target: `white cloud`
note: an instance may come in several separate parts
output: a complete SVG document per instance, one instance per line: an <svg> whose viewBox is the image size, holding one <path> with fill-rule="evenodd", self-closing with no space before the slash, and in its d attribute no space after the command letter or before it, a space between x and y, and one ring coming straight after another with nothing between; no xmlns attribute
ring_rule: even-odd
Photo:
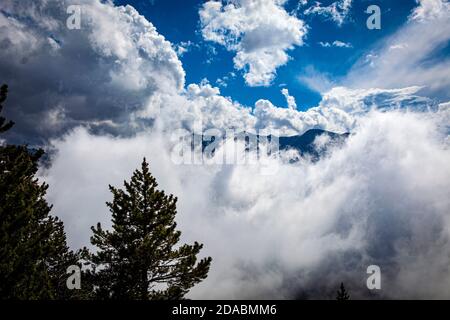
<svg viewBox="0 0 450 320"><path fill-rule="evenodd" d="M310 128L319 128L336 132L348 132L353 129L359 116L377 107L386 110L398 109L410 107L422 110L433 104L431 100L418 96L419 87L413 87L401 89L351 89L343 87L337 87L322 93L324 98L319 106L303 111L296 110L295 100L284 87L281 92L286 97L289 108L276 106L267 100L261 99L256 102L253 108L241 104L228 97L222 96L219 88L211 86L206 80L199 84L190 84L182 94L166 93L157 93L149 98L146 108L134 113L131 117L138 122L145 122L151 119L156 120L155 125L163 131L170 132L176 129L193 130L201 124L204 130L212 128L246 130L271 130L284 136L301 134Z"/></svg>
<svg viewBox="0 0 450 320"><path fill-rule="evenodd" d="M450 10L450 3L446 0L416 0L419 4L413 11L410 17L411 20L425 21L435 19L444 15Z"/></svg>
<svg viewBox="0 0 450 320"><path fill-rule="evenodd" d="M319 42L319 44L323 47L330 47L347 48L352 48L352 44L350 43L343 42L338 40L336 40L331 43L329 42Z"/></svg>
<svg viewBox="0 0 450 320"><path fill-rule="evenodd" d="M391 36L384 39L374 47L370 55L362 58L357 62L343 82L346 86L358 88L398 88L414 86L424 86L423 94L432 95L441 99L450 99L448 88L450 84L450 59L441 53L450 39L450 6L443 6L439 14L422 21L415 19L410 21ZM415 11L424 9L420 5Z"/></svg>
<svg viewBox="0 0 450 320"><path fill-rule="evenodd" d="M303 21L288 13L283 7L285 0L240 0L226 3L219 1L209 1L205 2L199 12L202 29L202 34L205 40L212 41L224 46L230 51L235 51L234 64L237 70L244 70L246 83L251 86L266 86L270 84L275 76L277 68L287 63L289 59L287 51L303 44L303 39L307 31Z"/></svg>
<svg viewBox="0 0 450 320"><path fill-rule="evenodd" d="M338 47L352 48L352 47L351 43L342 42L342 41L337 40L333 42L333 46Z"/></svg>
<svg viewBox="0 0 450 320"><path fill-rule="evenodd" d="M398 44L392 44L389 48L389 50L399 50L407 48L407 45L402 43Z"/></svg>
<svg viewBox="0 0 450 320"><path fill-rule="evenodd" d="M233 72L229 72L229 73L222 77L217 79L216 82L216 84L220 87L224 87L224 88L228 86L228 83L231 79L236 77L236 74Z"/></svg>
<svg viewBox="0 0 450 320"><path fill-rule="evenodd" d="M164 37L157 33L156 28L142 16L132 6L120 7L109 6L103 7L99 4L83 7L83 14L88 14L92 28L89 37L94 48L106 57L114 57L119 65L119 70L111 75L113 82L117 80L123 85L135 90L155 85L152 81L156 81L161 90L166 89L170 90L183 88L185 73L170 44Z"/></svg>
<svg viewBox="0 0 450 320"><path fill-rule="evenodd" d="M59 118L61 128L89 122L95 124L113 122L121 124L117 127L101 126L99 130L130 130L126 124L128 114L144 106L148 97L157 91L180 92L184 87L185 72L170 43L156 31L155 27L130 6L116 7L110 2L101 2L96 0L18 1L5 0L0 3L0 72L4 81L10 85L9 102L16 107L10 109L12 119L20 119L11 135L19 141L24 141L26 137L17 137L17 132L26 132L28 136L47 137L57 133L52 126L36 126L35 123L45 123L51 110L61 110L65 117ZM81 30L69 30L66 25L67 14L66 9L71 4L82 5Z"/></svg>
<svg viewBox="0 0 450 320"><path fill-rule="evenodd" d="M331 43L327 42L319 42L319 45L323 47L330 47L333 45Z"/></svg>
<svg viewBox="0 0 450 320"><path fill-rule="evenodd" d="M181 94L173 93L158 92L148 99L147 104L145 108L134 113L131 117L138 122L146 122L151 119L156 121L155 125L168 132L175 129L183 129L192 130L201 123L204 129L215 128L229 129L232 128L254 128L255 120L251 113L251 109L241 105L241 104L221 95L219 88L211 86L207 81L203 81L199 84L190 84Z"/></svg>
<svg viewBox="0 0 450 320"><path fill-rule="evenodd" d="M308 4L308 0L298 0L297 6L296 7L292 12L293 14L297 15L301 12L302 12L304 6L306 6Z"/></svg>
<svg viewBox="0 0 450 320"><path fill-rule="evenodd" d="M294 97L290 95L289 96L289 92L287 88L283 88L281 91L281 92L286 99L287 103L289 109L295 110L297 109L297 105Z"/></svg>
<svg viewBox="0 0 450 320"><path fill-rule="evenodd" d="M320 93L324 93L329 91L335 86L334 82L331 78L331 76L325 73L317 71L313 66L309 66L304 69L298 77L298 80L312 90Z"/></svg>
<svg viewBox="0 0 450 320"><path fill-rule="evenodd" d="M183 41L176 45L175 48L176 52L179 57L181 57L186 53L192 50L192 48L194 48L198 47L198 45L191 41Z"/></svg>
<svg viewBox="0 0 450 320"><path fill-rule="evenodd" d="M220 87L222 87L226 88L228 85L226 81L229 80L224 77L221 78L219 78L216 80L216 84Z"/></svg>
<svg viewBox="0 0 450 320"><path fill-rule="evenodd" d="M294 97L290 96L288 91L285 87L281 91L287 100L288 108L276 106L268 100L259 99L252 108L242 105L228 97L221 96L219 88L212 87L207 81L200 84L190 84L182 95L175 95L157 94L155 100L150 99L147 109L136 117L153 118L154 110L158 110L157 123L160 127L170 131L177 127L192 130L200 121L205 129L212 128L248 130L270 130L284 136L301 134L310 129L317 128L337 132L350 132L355 126L357 119L372 109L391 110L409 108L415 110L426 110L435 105L432 100L418 95L421 87L410 87L399 89L352 89L344 87L334 87L327 91L322 92L323 98L319 105L304 111L297 111Z"/></svg>
<svg viewBox="0 0 450 320"><path fill-rule="evenodd" d="M372 111L361 117L346 145L315 164L304 162L293 164L273 162L278 168L277 174L269 176L259 175L259 166L183 166L172 164L170 157L171 144L163 134L143 132L132 138L119 138L91 135L81 128L52 143L57 151L50 168L41 173L50 184L49 199L54 205L54 212L62 216L72 245L87 244L90 233L89 227L99 221L109 226L110 215L104 203L112 198L107 189L108 184L119 186L139 164L144 155L149 159L152 171L163 189L179 197L177 221L183 233L183 241L199 241L205 244L204 254L214 257L209 277L191 292L190 298L291 298L306 292L311 297L334 298L336 287L342 281L349 285L355 298L365 296L365 268L372 264L380 265L383 273L383 289L380 294L388 298L446 298L450 297L449 256L450 223L448 191L450 187L449 150L437 130L442 114L389 111L385 112Z"/></svg>
<svg viewBox="0 0 450 320"><path fill-rule="evenodd" d="M182 57L187 51L188 53L188 48L181 45L178 45L176 48L177 55L180 57Z"/></svg>
<svg viewBox="0 0 450 320"><path fill-rule="evenodd" d="M388 110L404 109L421 110L426 110L435 104L429 99L421 97L415 94L420 90L420 87L412 87L400 89L353 89L342 87L336 87L323 93L323 98L318 107L311 108L303 112L295 110L291 108L280 108L273 105L270 101L261 99L256 102L253 112L256 121L255 126L258 129L266 129L278 131L282 136L300 134L309 129L318 128L341 133L353 131L359 118L364 116L373 109Z"/></svg>
<svg viewBox="0 0 450 320"><path fill-rule="evenodd" d="M375 88L367 89L352 89L344 87L335 87L324 94L319 106L322 107L333 107L344 111L352 115L356 115L361 113L365 113L371 109L392 110L406 108L411 108L414 110L421 110L426 109L434 104L433 100L416 95L421 89L421 87L410 87L398 89L379 89Z"/></svg>
<svg viewBox="0 0 450 320"><path fill-rule="evenodd" d="M328 6L322 6L321 2L316 2L315 4L304 11L304 15L309 15L314 14L323 16L330 19L335 22L340 27L347 19L349 15L352 4L352 0L339 0L334 2Z"/></svg>
<svg viewBox="0 0 450 320"><path fill-rule="evenodd" d="M256 129L265 129L279 132L282 136L291 135L302 133L311 128L319 128L342 133L347 132L354 127L355 119L349 114L337 108L332 107L318 108L311 108L304 112L299 111L288 108L279 108L273 105L270 101L261 99L256 102L254 110L254 114L257 120L256 125Z"/></svg>

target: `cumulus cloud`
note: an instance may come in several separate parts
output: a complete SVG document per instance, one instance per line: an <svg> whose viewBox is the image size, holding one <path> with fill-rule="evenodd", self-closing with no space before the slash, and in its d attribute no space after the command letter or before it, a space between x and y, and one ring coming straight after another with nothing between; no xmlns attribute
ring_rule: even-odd
<svg viewBox="0 0 450 320"><path fill-rule="evenodd" d="M352 4L352 0L339 0L334 2L328 6L322 6L321 2L316 2L315 4L304 11L304 15L316 15L323 16L335 22L340 27L348 18Z"/></svg>
<svg viewBox="0 0 450 320"><path fill-rule="evenodd" d="M437 109L436 103L429 99L416 94L421 87L411 87L400 89L352 89L344 87L335 87L332 89L323 93L323 98L319 105L304 111L298 111L291 108L281 108L274 105L268 100L261 99L256 102L254 107L253 114L256 119L255 128L259 129L263 128L276 131L283 135L291 135L300 134L309 129L316 128L342 133L351 132L355 127L357 119L372 109L385 110L407 109L420 110Z"/></svg>
<svg viewBox="0 0 450 320"><path fill-rule="evenodd" d="M248 130L269 130L283 136L302 134L309 129L316 128L342 133L351 131L355 125L355 120L360 114L372 109L386 110L407 108L426 109L434 105L433 101L417 94L421 87L411 87L400 89L352 89L344 87L336 87L323 93L323 99L319 105L304 111L297 111L295 100L285 87L281 92L287 99L289 109L277 106L270 101L265 99L258 100L253 107L246 106L220 94L220 89L211 85L206 80L199 84L190 84L182 94L156 93L150 98L145 108L133 114L132 118L137 122L154 122L159 129L168 132L175 129L193 130L200 127L204 130L215 128L223 129Z"/></svg>
<svg viewBox="0 0 450 320"><path fill-rule="evenodd" d="M189 84L181 94L173 93L158 92L148 99L145 108L134 113L131 117L137 122L155 122L155 126L164 131L169 132L174 129L184 129L192 131L199 126L206 130L211 128L234 129L242 128L243 130L254 127L255 119L252 115L251 108L244 106L228 97L225 97L220 94L220 89L212 86L206 79L199 84Z"/></svg>
<svg viewBox="0 0 450 320"><path fill-rule="evenodd" d="M346 112L334 107L327 107L323 108L319 107L311 108L304 112L298 111L291 108L279 108L273 105L270 101L261 99L255 103L254 113L257 120L256 125L257 130L263 128L270 131L275 131L284 136L302 133L309 129L318 128L342 133L347 132L354 126L354 118Z"/></svg>
<svg viewBox="0 0 450 320"><path fill-rule="evenodd" d="M203 38L208 41L214 42L224 46L227 50L235 52L234 63L236 69L243 70L246 83L251 86L266 86L270 84L275 76L277 68L287 63L289 59L287 51L303 44L303 39L307 31L304 22L293 15L289 14L284 8L285 0L240 0L232 2L212 1L205 2L199 11Z"/></svg>
<svg viewBox="0 0 450 320"><path fill-rule="evenodd" d="M29 0L21 1L5 0L0 3L0 71L3 80L10 85L9 103L15 107L7 110L9 116L17 121L16 130L10 133L13 140L21 142L30 137L47 137L61 133L60 129L81 124L90 124L98 130L119 132L129 130L125 125L129 112L141 108L146 102L147 98L157 91L179 91L183 89L185 73L170 43L156 31L155 27L130 6L120 7L114 6L111 1L83 0L33 1ZM68 5L81 5L81 30L69 30L66 25L66 21L69 16L66 12ZM51 119L64 114L58 121L58 125ZM112 127L106 124L117 123ZM17 137L19 131L24 135Z"/></svg>
<svg viewBox="0 0 450 320"><path fill-rule="evenodd" d="M289 110L290 109L296 110L297 106L296 102L294 97L290 95L288 90L287 88L283 88L281 91L281 92L286 99Z"/></svg>
<svg viewBox="0 0 450 320"><path fill-rule="evenodd" d="M258 100L253 107L245 106L233 100L229 97L225 97L220 93L220 89L212 86L209 82L203 80L202 84L189 84L185 91L180 94L162 93L156 93L149 99L145 108L134 113L131 117L138 123L152 122L158 129L169 132L175 129L182 129L193 131L200 127L204 130L218 128L222 130L233 129L238 131L251 130L270 130L284 136L301 134L310 128L318 128L340 132L348 132L354 126L354 120L351 112L346 112L337 105L329 104L310 109L306 111L298 111L295 107L295 100L285 89L281 91L287 98L289 108L276 106L268 100L262 99ZM364 99L364 95L362 92L359 98Z"/></svg>

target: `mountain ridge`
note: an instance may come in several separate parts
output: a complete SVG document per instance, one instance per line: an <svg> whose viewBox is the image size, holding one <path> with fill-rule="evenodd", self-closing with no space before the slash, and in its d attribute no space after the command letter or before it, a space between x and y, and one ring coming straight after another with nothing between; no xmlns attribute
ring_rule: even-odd
<svg viewBox="0 0 450 320"><path fill-rule="evenodd" d="M330 146L339 146L343 144L350 134L351 133L337 133L321 129L309 129L300 135L284 136L279 137L272 135L259 135L246 132L242 132L236 136L243 137L246 144L246 152L251 149L259 151L259 144L262 143L272 142L274 139L278 139L278 150L283 151L294 150L298 152L301 157L310 157L312 161L318 161L322 155L326 153ZM205 149L213 143L217 137L202 135L202 151L205 152ZM324 136L324 141L321 143L317 143L317 139ZM211 148L210 152L214 152L215 148ZM290 161L297 161L300 159L293 159ZM235 136L235 141L238 139ZM255 141L257 145L254 146Z"/></svg>

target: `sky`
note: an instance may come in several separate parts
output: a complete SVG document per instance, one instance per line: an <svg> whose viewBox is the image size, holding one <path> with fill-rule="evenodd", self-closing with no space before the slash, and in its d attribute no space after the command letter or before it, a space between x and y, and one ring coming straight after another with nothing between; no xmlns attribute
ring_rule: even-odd
<svg viewBox="0 0 450 320"><path fill-rule="evenodd" d="M130 4L153 23L159 32L175 45L187 49L180 58L186 71L186 83L198 83L205 78L214 85L219 85L223 94L247 105L252 105L261 98L267 99L280 106L286 105L285 99L280 93L280 88L287 87L297 101L297 107L301 110L316 106L321 100L321 92L301 81L301 76L318 74L324 76L331 82L338 82L350 69L357 60L370 52L377 42L393 33L405 23L416 4L414 0L388 1L355 1L348 12L343 13L341 22L337 22L328 16L317 14L304 15L304 11L315 4L309 0L309 4L301 5L299 1L287 1L283 7L287 13L298 17L304 21L308 29L305 33L302 45L294 45L291 49L286 51L290 57L289 61L275 70L277 77L268 83L248 86L243 78L243 70L236 70L232 60L235 54L213 41L209 41L202 36L199 13L203 1L127 1L119 0L117 4ZM382 28L378 30L369 30L366 26L366 21L369 16L365 11L372 4L379 5L382 10ZM331 5L333 1L321 1L323 8ZM341 42L343 46L326 46L336 41ZM173 9L176 2L176 10Z"/></svg>
<svg viewBox="0 0 450 320"><path fill-rule="evenodd" d="M161 189L178 196L177 219L183 241L204 243L202 254L214 258L208 279L191 291L189 298L333 298L342 280L354 298L450 298L450 147L450 61L449 57L450 7L448 0L392 1L337 0L331 1L277 0L193 1L1 0L0 5L0 82L10 85L4 116L16 122L14 128L0 138L0 143L21 143L45 148L49 160L39 171L39 179L49 184L47 198L55 214L63 219L71 248L89 245L90 227L98 222L110 227L110 214L104 202L112 200L107 185L121 186L146 156ZM299 135L313 128L351 134L342 147L334 146L322 138L314 142L317 147L329 146L320 161L314 162L306 157L294 163L292 150L264 156L247 151L235 140L225 139L213 157L198 164L179 162L179 149L187 146L179 135L216 130L252 131L279 136ZM379 265L382 271L382 290L369 292L365 284L368 265ZM381 10L381 30L368 30L366 9L375 3ZM228 154L234 155L233 162L222 164Z"/></svg>
<svg viewBox="0 0 450 320"><path fill-rule="evenodd" d="M227 113L236 113L235 119L244 119L230 125L277 129L283 135L301 134L309 127L345 131L352 129L347 125L328 125L316 114L306 127L297 120L314 113L314 109L326 100L333 88L396 90L417 87L415 100L430 99L429 103L439 104L449 100L448 28L444 27L447 3L440 1L358 1L346 0L317 2L292 0L254 1L129 1L119 0L94 3L111 5L133 14L134 23L131 27L119 16L114 19L93 17L89 10L80 11L80 29L69 29L66 22L71 17L66 10L74 1L37 2L30 7L7 0L2 3L2 49L0 72L11 88L10 103L17 107L6 110L7 114L17 119L16 131L8 134L9 141L45 146L49 139L81 124L88 125L94 131L116 134L133 134L154 119L141 114L147 99L162 88L174 92L189 91L189 85L213 88L224 105L231 103L238 108L228 108ZM365 11L373 3L380 8L381 29L368 29L366 22L370 15ZM123 24L124 32L114 32L118 24ZM161 41L165 49L155 52ZM174 91L166 80L176 83ZM296 112L289 111L289 99ZM216 117L216 123L229 121ZM398 99L382 100L398 103ZM161 39L156 41L149 33ZM83 7L84 0L77 3ZM27 9L32 16L27 18Z"/></svg>

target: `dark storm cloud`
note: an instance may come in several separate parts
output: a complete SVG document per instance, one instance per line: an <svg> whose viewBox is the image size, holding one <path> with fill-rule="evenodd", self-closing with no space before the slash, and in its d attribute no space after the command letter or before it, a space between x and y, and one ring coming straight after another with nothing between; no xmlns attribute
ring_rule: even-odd
<svg viewBox="0 0 450 320"><path fill-rule="evenodd" d="M157 90L171 90L175 92L184 86L184 72L170 44L142 17L132 7L118 8L109 3L102 4L96 1L11 1L7 0L0 3L0 81L10 86L10 95L8 101L7 116L16 121L16 127L7 138L13 142L39 143L48 138L65 132L74 126L85 124L100 132L126 133L130 131L130 114L144 106L148 97ZM66 10L70 4L81 4L81 29L70 30L65 23L69 16Z"/></svg>

